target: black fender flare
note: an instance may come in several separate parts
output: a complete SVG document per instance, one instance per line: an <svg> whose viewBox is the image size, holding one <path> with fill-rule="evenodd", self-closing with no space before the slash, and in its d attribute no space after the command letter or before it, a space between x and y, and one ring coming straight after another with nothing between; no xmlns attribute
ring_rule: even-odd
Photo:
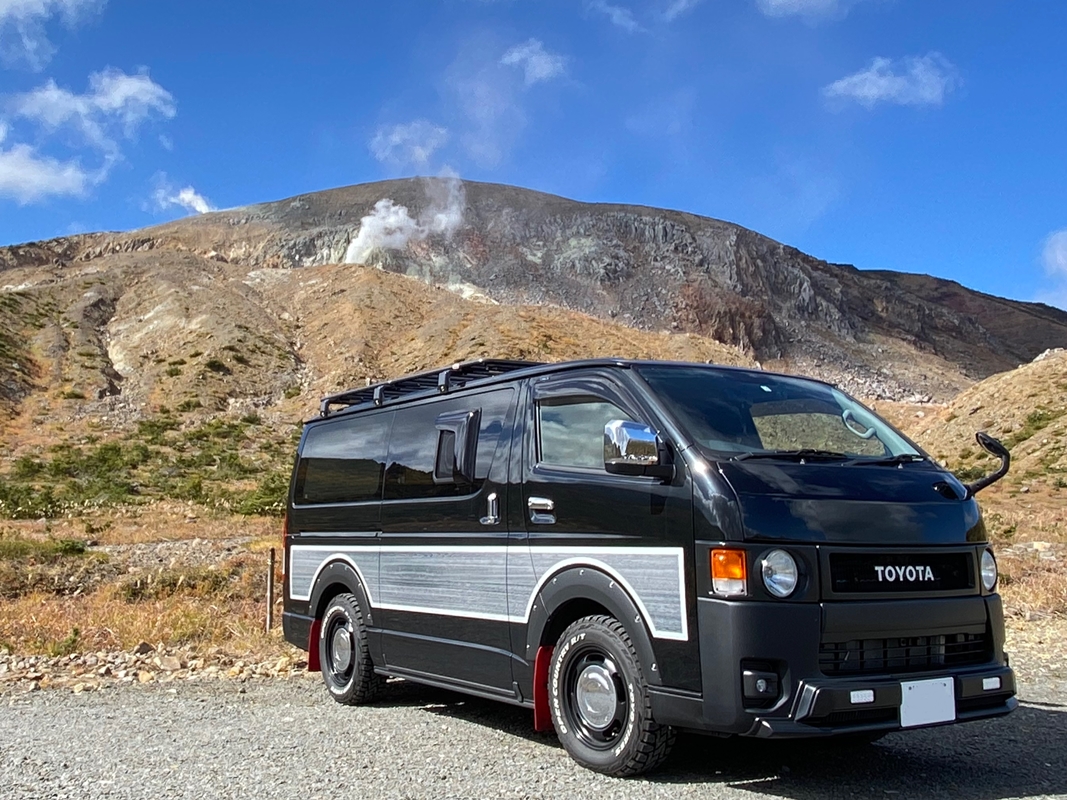
<svg viewBox="0 0 1067 800"><path fill-rule="evenodd" d="M652 644L652 639L647 622L633 599L617 580L594 566L570 566L562 569L547 579L534 599L527 626L526 660L532 662L541 644L555 646L555 641L543 643L542 638L554 613L570 601L581 600L593 601L603 607L623 625L629 635L646 674L646 679L650 685L662 685L661 674Z"/></svg>
<svg viewBox="0 0 1067 800"><path fill-rule="evenodd" d="M319 571L312 589L309 602L309 612L312 617L317 620L319 615L318 611L325 592L331 585L341 584L350 592L356 596L360 609L363 613L364 622L369 627L373 627L373 610L363 583L355 569L348 562L341 560L335 560L330 562Z"/></svg>

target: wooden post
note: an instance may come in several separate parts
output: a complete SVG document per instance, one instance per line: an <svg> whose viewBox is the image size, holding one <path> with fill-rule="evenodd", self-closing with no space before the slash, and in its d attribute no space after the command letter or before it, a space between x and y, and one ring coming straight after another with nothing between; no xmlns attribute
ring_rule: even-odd
<svg viewBox="0 0 1067 800"><path fill-rule="evenodd" d="M269 633L273 625L274 588L276 561L276 551L273 547L270 549L269 562L269 569L267 581L267 600L266 623L266 632Z"/></svg>

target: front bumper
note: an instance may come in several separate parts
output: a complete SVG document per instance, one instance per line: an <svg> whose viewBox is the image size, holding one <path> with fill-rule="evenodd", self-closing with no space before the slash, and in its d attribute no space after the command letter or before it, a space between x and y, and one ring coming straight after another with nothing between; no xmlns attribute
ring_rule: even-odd
<svg viewBox="0 0 1067 800"><path fill-rule="evenodd" d="M1016 707L1014 676L1010 668L1002 666L958 673L944 671L866 680L861 679L835 682L802 681L798 687L798 695L788 717L754 717L751 728L745 734L763 738L810 737L859 732L888 731L901 729L900 714L903 681L952 677L954 682L955 719L938 724L949 724L1007 714ZM856 693L873 692L873 702L857 703L852 700ZM985 689L987 680L995 683L997 689Z"/></svg>
<svg viewBox="0 0 1067 800"><path fill-rule="evenodd" d="M788 603L699 599L697 616L701 656L702 696L685 698L654 691L652 701L657 721L691 730L762 737L819 737L837 734L896 730L901 728L902 682L951 677L955 711L952 723L1006 714L1016 707L1014 676L1003 654L1003 615L998 595L983 597L844 603ZM990 648L979 664L924 664L922 668L900 668L888 658L884 669L865 669L852 674L824 673L825 664L820 664L820 643L837 639L899 639L949 634L981 626ZM742 665L754 663L777 674L778 696L761 702L743 696Z"/></svg>

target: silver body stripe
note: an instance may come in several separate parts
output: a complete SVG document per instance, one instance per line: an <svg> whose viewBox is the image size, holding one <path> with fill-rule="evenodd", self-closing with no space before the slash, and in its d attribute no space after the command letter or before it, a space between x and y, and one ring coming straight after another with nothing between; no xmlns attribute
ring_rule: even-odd
<svg viewBox="0 0 1067 800"><path fill-rule="evenodd" d="M569 566L589 566L609 574L634 599L654 638L688 640L683 549L667 547L606 547L454 546L361 545L343 546L295 544L290 547L289 584L291 599L308 601L319 573L329 562L341 560L352 566L360 576L374 608L527 623L538 591L554 574Z"/></svg>

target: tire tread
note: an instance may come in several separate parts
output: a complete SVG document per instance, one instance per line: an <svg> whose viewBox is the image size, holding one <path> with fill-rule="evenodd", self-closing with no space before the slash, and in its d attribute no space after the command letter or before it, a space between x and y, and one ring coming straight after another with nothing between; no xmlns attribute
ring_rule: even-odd
<svg viewBox="0 0 1067 800"><path fill-rule="evenodd" d="M341 593L332 598L328 606L327 610L339 602L345 602L354 613L353 618L357 632L357 652L353 654L356 661L356 680L349 691L340 696L332 692L330 693L334 700L344 705L361 705L374 702L381 696L384 686L384 679L375 672L368 645L363 614L356 595L349 593Z"/></svg>
<svg viewBox="0 0 1067 800"><path fill-rule="evenodd" d="M643 691L638 694L644 706L638 711L645 723L636 729L637 740L628 757L621 765L608 769L598 764L586 762L571 752L573 758L587 768L620 777L629 777L639 775L655 769L667 759L676 740L676 731L669 726L659 724L654 721L648 691ZM625 627L614 617L607 615L594 615L578 619L567 628L560 637L560 642L589 628L606 630L618 638L637 668L638 676L647 689L643 668L631 638Z"/></svg>

